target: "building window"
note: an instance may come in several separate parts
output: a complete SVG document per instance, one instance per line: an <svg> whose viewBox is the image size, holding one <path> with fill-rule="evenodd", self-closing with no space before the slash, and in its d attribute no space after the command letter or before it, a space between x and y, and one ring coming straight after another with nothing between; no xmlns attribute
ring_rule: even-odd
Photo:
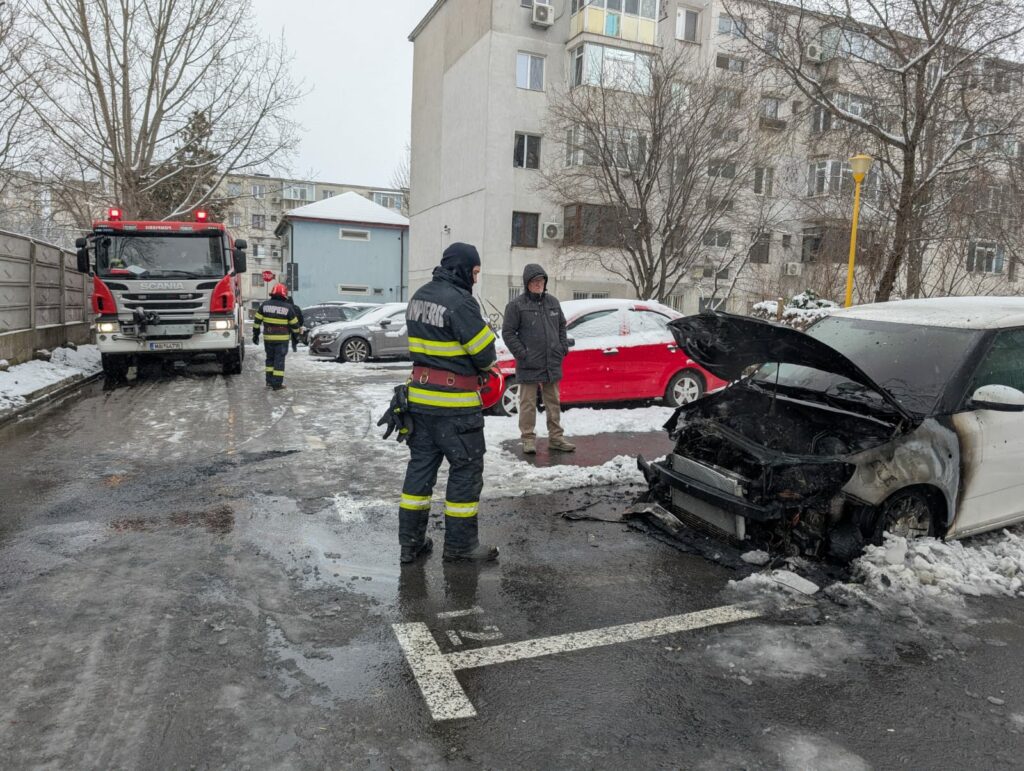
<svg viewBox="0 0 1024 771"><path fill-rule="evenodd" d="M242 222L242 218L240 213L236 212L231 212L228 216L228 223L230 227L240 227Z"/></svg>
<svg viewBox="0 0 1024 771"><path fill-rule="evenodd" d="M792 234L782 234L782 245L783 249L787 250L791 249L792 245Z"/></svg>
<svg viewBox="0 0 1024 771"><path fill-rule="evenodd" d="M698 43L699 31L699 21L700 15L698 11L686 8L679 8L677 11L676 34L676 39L691 42Z"/></svg>
<svg viewBox="0 0 1024 771"><path fill-rule="evenodd" d="M508 296L508 300L511 301L517 298L521 294L523 290L521 287L509 287Z"/></svg>
<svg viewBox="0 0 1024 771"><path fill-rule="evenodd" d="M753 191L755 195L764 196L772 196L774 169L771 167L758 167L754 169L754 178Z"/></svg>
<svg viewBox="0 0 1024 771"><path fill-rule="evenodd" d="M567 131L565 166L596 165L596 158L597 154L593 145L592 138L583 126L575 126Z"/></svg>
<svg viewBox="0 0 1024 771"><path fill-rule="evenodd" d="M708 165L708 176L714 178L731 179L735 178L736 170L736 165L733 161L711 160Z"/></svg>
<svg viewBox="0 0 1024 771"><path fill-rule="evenodd" d="M399 193L385 192L372 192L372 198L373 202L381 206L395 210L401 210L403 203L403 195Z"/></svg>
<svg viewBox="0 0 1024 771"><path fill-rule="evenodd" d="M313 201L315 198L313 184L291 184L283 187L282 192L282 199L292 201Z"/></svg>
<svg viewBox="0 0 1024 771"><path fill-rule="evenodd" d="M734 18L726 14L721 14L718 20L718 35L726 35L737 38L742 38L745 33L745 22Z"/></svg>
<svg viewBox="0 0 1024 771"><path fill-rule="evenodd" d="M706 203L706 207L708 211L715 212L732 212L734 209L734 200L731 198L725 198L713 196L708 196Z"/></svg>
<svg viewBox="0 0 1024 771"><path fill-rule="evenodd" d="M808 184L807 193L808 197L821 196L839 192L842 187L844 162L837 160L820 160L810 162L808 169Z"/></svg>
<svg viewBox="0 0 1024 771"><path fill-rule="evenodd" d="M545 57L525 52L518 52L516 67L516 84L518 88L539 91L544 91L544 77Z"/></svg>
<svg viewBox="0 0 1024 771"><path fill-rule="evenodd" d="M718 54L716 57L716 68L735 73L741 74L745 71L746 61L742 59L724 54Z"/></svg>
<svg viewBox="0 0 1024 771"><path fill-rule="evenodd" d="M754 237L748 255L749 262L755 264L768 264L770 261L770 252L771 238L770 234L759 234Z"/></svg>
<svg viewBox="0 0 1024 771"><path fill-rule="evenodd" d="M363 294L361 295L369 294L370 290L368 286L362 285L350 285L341 284L337 285L338 295L353 294Z"/></svg>
<svg viewBox="0 0 1024 771"><path fill-rule="evenodd" d="M241 195L241 183L234 181L227 184L227 195L233 197L237 197Z"/></svg>
<svg viewBox="0 0 1024 771"><path fill-rule="evenodd" d="M718 229L710 229L704 235L702 241L705 246L718 247L728 247L731 243L731 231Z"/></svg>
<svg viewBox="0 0 1024 771"><path fill-rule="evenodd" d="M335 191L327 190L321 190L321 200L329 199L335 195Z"/></svg>
<svg viewBox="0 0 1024 771"><path fill-rule="evenodd" d="M370 241L371 236L370 231L366 230L353 229L349 228L339 228L339 239L343 240L364 241Z"/></svg>
<svg viewBox="0 0 1024 771"><path fill-rule="evenodd" d="M264 199L266 192L266 184L253 184L251 188L252 194L253 199Z"/></svg>
<svg viewBox="0 0 1024 771"><path fill-rule="evenodd" d="M577 291L573 290L573 300L600 299L609 299L609 292L605 291L592 292L582 291Z"/></svg>
<svg viewBox="0 0 1024 771"><path fill-rule="evenodd" d="M1002 249L996 242L988 241L977 241L969 243L966 268L968 273L1002 274L1004 270L1004 254Z"/></svg>
<svg viewBox="0 0 1024 771"><path fill-rule="evenodd" d="M740 108L742 101L742 91L735 89L718 87L715 91L714 98L716 103L722 106L734 109Z"/></svg>
<svg viewBox="0 0 1024 771"><path fill-rule="evenodd" d="M574 204L563 207L564 234L563 243L567 245L575 245L597 247L620 247L623 242L623 235L628 228L625 218L617 207L608 205Z"/></svg>
<svg viewBox="0 0 1024 771"><path fill-rule="evenodd" d="M251 214L251 228L257 230L265 230L266 217L264 214Z"/></svg>
<svg viewBox="0 0 1024 771"><path fill-rule="evenodd" d="M512 247L530 247L534 248L538 246L539 214L535 213L513 212L512 221Z"/></svg>
<svg viewBox="0 0 1024 771"><path fill-rule="evenodd" d="M571 85L575 87L585 85L597 86L608 89L639 93L649 93L651 83L651 60L647 54L590 43L587 43L571 51Z"/></svg>
<svg viewBox="0 0 1024 771"><path fill-rule="evenodd" d="M251 287L255 288L259 288L263 287L265 283L260 272L255 272L250 274L251 280Z"/></svg>
<svg viewBox="0 0 1024 771"><path fill-rule="evenodd" d="M260 243L253 243L251 246L251 256L254 258L259 258L260 254Z"/></svg>
<svg viewBox="0 0 1024 771"><path fill-rule="evenodd" d="M513 164L516 168L539 169L541 146L541 136L525 134L516 132L515 136L514 151L514 160Z"/></svg>
<svg viewBox="0 0 1024 771"><path fill-rule="evenodd" d="M821 254L824 240L824 228L819 226L806 228L802 231L802 242L801 261L805 263L811 263L816 262Z"/></svg>
<svg viewBox="0 0 1024 771"><path fill-rule="evenodd" d="M774 120L779 119L781 105L781 101L778 97L765 96L761 98L760 111L760 116Z"/></svg>

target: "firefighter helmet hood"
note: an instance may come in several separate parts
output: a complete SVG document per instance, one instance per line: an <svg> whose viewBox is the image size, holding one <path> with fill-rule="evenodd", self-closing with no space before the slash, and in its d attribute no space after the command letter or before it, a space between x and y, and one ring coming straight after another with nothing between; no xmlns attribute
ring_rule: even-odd
<svg viewBox="0 0 1024 771"><path fill-rule="evenodd" d="M444 250L440 266L456 279L457 283L464 289L471 292L473 285L473 269L482 265L478 250L470 244L457 242L450 245Z"/></svg>
<svg viewBox="0 0 1024 771"><path fill-rule="evenodd" d="M270 291L270 295L274 297L283 298L281 299L287 298L288 292L287 288L282 284L278 282Z"/></svg>
<svg viewBox="0 0 1024 771"><path fill-rule="evenodd" d="M487 374L487 379L481 388L480 395L483 409L489 409L498 403L504 393L505 385L505 381L503 375L499 372L495 370L490 370Z"/></svg>

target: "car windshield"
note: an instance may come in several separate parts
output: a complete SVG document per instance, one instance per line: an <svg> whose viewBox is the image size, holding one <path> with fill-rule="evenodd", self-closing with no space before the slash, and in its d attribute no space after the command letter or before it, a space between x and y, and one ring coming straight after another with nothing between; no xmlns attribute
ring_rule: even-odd
<svg viewBox="0 0 1024 771"><path fill-rule="evenodd" d="M829 317L810 327L807 334L837 350L857 365L880 386L890 393L908 412L920 415L931 414L948 381L984 333L978 330L916 325L838 317ZM804 366L765 364L753 376L759 382L816 391L837 399L881 404L881 396L839 375Z"/></svg>
<svg viewBox="0 0 1024 771"><path fill-rule="evenodd" d="M363 322L369 323L373 323L389 317L398 310L395 306L389 306L383 305L381 306L373 307L358 315L358 319Z"/></svg>
<svg viewBox="0 0 1024 771"><path fill-rule="evenodd" d="M100 276L128 278L184 277L221 277L226 275L227 267L222 239L219 235L185 233L172 235L164 233L159 235L142 234L124 235L100 235L95 239L97 272Z"/></svg>

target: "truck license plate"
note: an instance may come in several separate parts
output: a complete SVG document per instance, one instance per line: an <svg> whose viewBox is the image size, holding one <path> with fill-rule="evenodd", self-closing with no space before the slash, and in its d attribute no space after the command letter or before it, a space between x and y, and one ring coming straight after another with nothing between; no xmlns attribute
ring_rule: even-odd
<svg viewBox="0 0 1024 771"><path fill-rule="evenodd" d="M170 350L182 350L184 345L180 342L149 342L149 349L153 351Z"/></svg>

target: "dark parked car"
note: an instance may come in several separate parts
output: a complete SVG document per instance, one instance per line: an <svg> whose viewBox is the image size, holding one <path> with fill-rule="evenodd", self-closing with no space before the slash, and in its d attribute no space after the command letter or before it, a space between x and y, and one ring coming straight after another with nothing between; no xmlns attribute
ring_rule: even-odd
<svg viewBox="0 0 1024 771"><path fill-rule="evenodd" d="M310 331L319 326L334 322L351 320L370 309L376 307L376 304L331 302L311 306L302 309L303 315L303 329L301 333L301 341L308 346Z"/></svg>

